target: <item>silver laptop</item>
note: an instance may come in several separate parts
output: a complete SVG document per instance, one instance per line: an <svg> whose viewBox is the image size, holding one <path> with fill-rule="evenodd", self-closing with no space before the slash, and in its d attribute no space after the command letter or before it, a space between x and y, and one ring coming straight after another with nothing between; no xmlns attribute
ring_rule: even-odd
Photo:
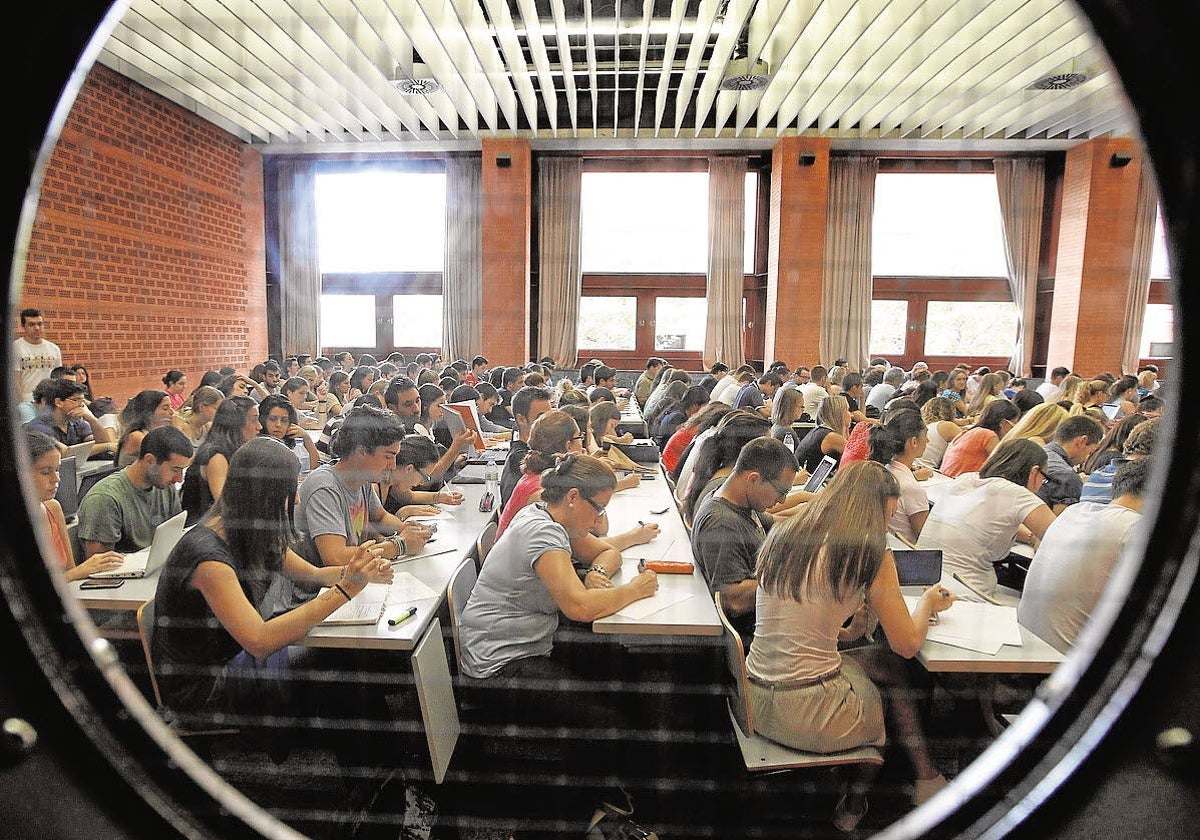
<svg viewBox="0 0 1200 840"><path fill-rule="evenodd" d="M90 441L74 445L68 447L62 458L74 457L80 465L89 458L95 443Z"/></svg>
<svg viewBox="0 0 1200 840"><path fill-rule="evenodd" d="M91 574L89 578L142 578L152 575L162 566L184 533L186 517L186 510L163 522L157 527L150 547L139 551L126 554L122 565L112 570Z"/></svg>

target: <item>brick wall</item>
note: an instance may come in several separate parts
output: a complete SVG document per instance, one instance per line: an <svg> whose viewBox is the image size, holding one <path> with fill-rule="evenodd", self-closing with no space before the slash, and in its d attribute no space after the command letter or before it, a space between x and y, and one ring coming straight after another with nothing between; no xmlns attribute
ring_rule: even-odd
<svg viewBox="0 0 1200 840"><path fill-rule="evenodd" d="M65 364L83 363L90 371L94 393L124 400L143 388L161 387L161 377L170 367L184 370L196 385L203 371L229 363L243 371L266 356L261 161L237 138L112 71L97 64L77 98L46 171L30 242L20 306L41 308L47 320L47 337L61 347Z"/></svg>

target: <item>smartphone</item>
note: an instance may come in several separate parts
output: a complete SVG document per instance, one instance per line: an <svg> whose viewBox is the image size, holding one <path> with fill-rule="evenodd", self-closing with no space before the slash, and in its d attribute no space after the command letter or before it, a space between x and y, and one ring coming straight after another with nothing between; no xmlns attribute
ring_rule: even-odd
<svg viewBox="0 0 1200 840"><path fill-rule="evenodd" d="M492 493L488 492L483 495L479 503L479 511L484 512L491 512L494 506L495 499Z"/></svg>
<svg viewBox="0 0 1200 840"><path fill-rule="evenodd" d="M111 589L119 588L125 583L125 579L89 579L82 582L80 586L80 590Z"/></svg>

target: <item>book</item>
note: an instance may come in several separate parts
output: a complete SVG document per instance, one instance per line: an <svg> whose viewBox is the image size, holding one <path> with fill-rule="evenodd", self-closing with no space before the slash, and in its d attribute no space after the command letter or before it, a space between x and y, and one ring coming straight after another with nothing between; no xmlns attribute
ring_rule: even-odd
<svg viewBox="0 0 1200 840"><path fill-rule="evenodd" d="M466 429L472 431L474 440L468 455L474 455L486 449L478 418L476 402L472 401L455 403L442 403L443 419L452 436L456 436Z"/></svg>

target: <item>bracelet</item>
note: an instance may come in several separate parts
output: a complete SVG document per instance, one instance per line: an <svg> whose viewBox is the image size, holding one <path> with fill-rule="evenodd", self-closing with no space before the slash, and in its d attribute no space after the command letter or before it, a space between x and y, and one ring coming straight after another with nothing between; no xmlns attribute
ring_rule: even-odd
<svg viewBox="0 0 1200 840"><path fill-rule="evenodd" d="M335 583L334 588L342 594L348 601L352 601L352 596L344 589L340 583Z"/></svg>
<svg viewBox="0 0 1200 840"><path fill-rule="evenodd" d="M407 547L401 537L399 532L398 532L386 538L393 543L397 548L397 557L403 556L407 554Z"/></svg>
<svg viewBox="0 0 1200 840"><path fill-rule="evenodd" d="M598 565L592 565L587 571L587 573L595 572L599 573L606 578L610 578L610 575L606 568L601 565L597 564Z"/></svg>

